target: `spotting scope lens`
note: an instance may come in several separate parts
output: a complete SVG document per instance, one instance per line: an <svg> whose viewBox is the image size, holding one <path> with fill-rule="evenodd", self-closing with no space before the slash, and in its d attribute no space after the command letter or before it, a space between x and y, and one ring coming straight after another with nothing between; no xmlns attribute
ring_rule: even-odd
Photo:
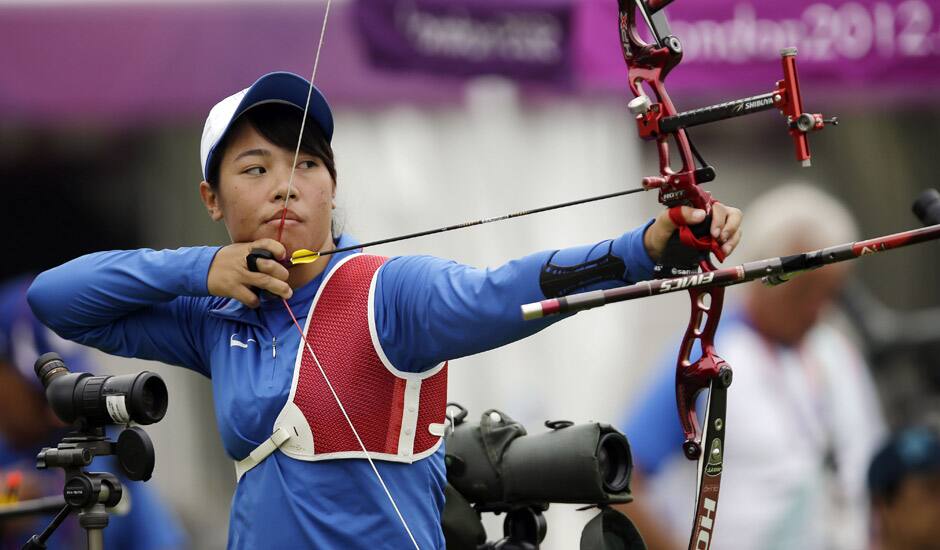
<svg viewBox="0 0 940 550"><path fill-rule="evenodd" d="M135 374L112 376L94 376L88 373L71 373L58 353L46 353L39 357L34 366L35 372L45 388L47 400L60 419L68 423L82 421L93 428L110 424L126 424L133 422L144 425L155 423L164 417L168 404L167 386L159 375L146 371Z"/></svg>
<svg viewBox="0 0 940 550"><path fill-rule="evenodd" d="M579 424L558 420L545 422L550 431L529 435L523 426L501 411L493 409L484 412L479 423L462 421L456 423L445 439L448 482L470 503L485 511L499 510L535 503L612 504L632 502L630 487L632 460L628 438L610 425L594 422Z"/></svg>
<svg viewBox="0 0 940 550"><path fill-rule="evenodd" d="M612 493L618 493L628 489L631 475L631 466L632 460L627 440L622 434L615 432L609 432L602 435L599 441L597 450L598 464L602 477L605 491Z"/></svg>

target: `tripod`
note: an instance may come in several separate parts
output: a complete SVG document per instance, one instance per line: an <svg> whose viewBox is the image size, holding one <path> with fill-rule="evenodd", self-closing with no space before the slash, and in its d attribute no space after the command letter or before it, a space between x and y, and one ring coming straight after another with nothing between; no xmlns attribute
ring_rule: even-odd
<svg viewBox="0 0 940 550"><path fill-rule="evenodd" d="M70 433L54 448L45 448L37 455L37 469L63 468L66 478L63 493L65 504L46 528L38 535L31 536L24 546L24 550L46 550L46 541L71 512L78 511L79 524L86 532L88 550L104 550L103 529L108 525L109 519L107 509L117 505L123 494L123 486L115 475L105 472L89 472L85 470L97 456L116 455L120 466L129 479L146 481L151 476L155 460L153 446L147 434L141 428L133 427L123 430L115 443L107 438L103 427L96 427L88 430Z"/></svg>

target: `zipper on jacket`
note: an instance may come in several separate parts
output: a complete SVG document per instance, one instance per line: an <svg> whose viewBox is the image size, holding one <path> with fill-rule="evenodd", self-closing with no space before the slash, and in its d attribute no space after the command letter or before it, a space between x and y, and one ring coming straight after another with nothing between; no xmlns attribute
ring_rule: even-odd
<svg viewBox="0 0 940 550"><path fill-rule="evenodd" d="M276 345L277 341L276 336L272 338L272 358L276 358L276 350L277 352Z"/></svg>

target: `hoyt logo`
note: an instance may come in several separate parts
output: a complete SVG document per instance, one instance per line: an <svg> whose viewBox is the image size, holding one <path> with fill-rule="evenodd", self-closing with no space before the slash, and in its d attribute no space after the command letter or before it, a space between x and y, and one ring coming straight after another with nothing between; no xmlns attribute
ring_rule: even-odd
<svg viewBox="0 0 940 550"><path fill-rule="evenodd" d="M664 280L659 288L659 292L665 292L697 286L710 283L714 280L714 272L708 272L674 279Z"/></svg>
<svg viewBox="0 0 940 550"><path fill-rule="evenodd" d="M700 527L694 548L696 550L708 550L710 546L710 541L714 524L716 508L717 504L715 500L705 498L703 504L704 512L698 516L699 527Z"/></svg>
<svg viewBox="0 0 940 550"><path fill-rule="evenodd" d="M666 204L678 201L684 198L686 194L686 190L676 190L668 192L662 194L661 201L662 203Z"/></svg>

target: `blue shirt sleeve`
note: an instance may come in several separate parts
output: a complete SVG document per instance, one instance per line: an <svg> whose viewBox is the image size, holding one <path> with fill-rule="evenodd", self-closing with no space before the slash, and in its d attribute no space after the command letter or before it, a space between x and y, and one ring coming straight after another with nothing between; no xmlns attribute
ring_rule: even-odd
<svg viewBox="0 0 940 550"><path fill-rule="evenodd" d="M30 287L26 297L37 318L61 336L115 355L153 360L190 368L209 376L207 362L202 354L206 307L195 303L208 295L207 273L218 247L197 247L163 251L144 250L100 252L83 256L39 275Z"/></svg>
<svg viewBox="0 0 940 550"><path fill-rule="evenodd" d="M441 362L489 350L523 338L544 329L563 317L555 317L534 321L523 321L520 311L520 305L545 299L539 281L542 269L550 258L554 265L576 265L602 257L610 253L622 259L626 268L621 281L605 281L578 290L584 291L616 286L650 278L654 267L643 245L643 235L649 223L614 240L556 251L545 251L514 260L496 268L480 269L433 257L411 256L394 258L385 264L379 273L375 301L375 326L384 352L394 366L400 370L418 372L429 369Z"/></svg>

